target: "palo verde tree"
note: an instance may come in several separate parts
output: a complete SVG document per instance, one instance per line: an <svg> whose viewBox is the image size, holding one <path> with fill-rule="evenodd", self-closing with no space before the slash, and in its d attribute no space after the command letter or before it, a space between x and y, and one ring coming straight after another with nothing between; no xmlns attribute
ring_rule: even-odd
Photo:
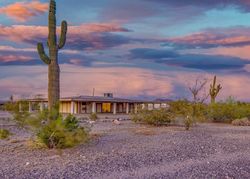
<svg viewBox="0 0 250 179"><path fill-rule="evenodd" d="M48 24L48 29L49 31L47 43L49 51L49 57L45 52L44 47L42 43L38 43L37 45L37 49L40 57L43 62L48 65L48 107L50 112L55 112L56 110L56 113L54 117L58 116L59 111L60 89L60 70L58 62L58 50L63 48L66 42L67 27L67 23L66 21L62 21L61 26L61 34L59 42L57 42L57 36L56 29L57 31L56 20L56 4L55 0L50 0L49 14L48 19L49 23Z"/></svg>
<svg viewBox="0 0 250 179"><path fill-rule="evenodd" d="M220 85L216 85L216 81L217 77L215 75L213 81L213 82L210 86L210 91L211 103L215 103L215 100L218 94L222 88L223 87L219 84Z"/></svg>

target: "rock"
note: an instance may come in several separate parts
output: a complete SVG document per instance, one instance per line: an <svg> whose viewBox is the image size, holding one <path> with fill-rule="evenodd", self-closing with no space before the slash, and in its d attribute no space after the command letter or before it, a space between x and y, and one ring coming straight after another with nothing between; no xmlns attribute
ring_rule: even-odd
<svg viewBox="0 0 250 179"><path fill-rule="evenodd" d="M117 119L113 121L114 124L119 125L122 123Z"/></svg>

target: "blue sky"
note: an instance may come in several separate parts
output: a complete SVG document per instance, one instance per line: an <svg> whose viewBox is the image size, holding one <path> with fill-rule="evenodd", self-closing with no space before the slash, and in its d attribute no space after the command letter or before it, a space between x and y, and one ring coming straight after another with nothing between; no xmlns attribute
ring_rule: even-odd
<svg viewBox="0 0 250 179"><path fill-rule="evenodd" d="M66 19L69 25L66 47L59 54L62 76L61 80L62 96L83 95L89 95L94 87L99 95L105 92L113 92L116 96L136 98L190 98L188 88L196 78L204 78L211 80L213 76L217 75L223 89L219 97L221 100L233 96L240 100L250 101L249 91L250 87L250 27L249 23L250 15L250 3L246 0L206 0L202 1L194 0L181 1L169 0L100 0L96 1L90 0L59 0L57 4L57 11L58 29L62 20ZM36 51L36 44L41 41L45 44L47 36L47 12L49 0L25 0L21 1L7 0L0 3L0 99L7 99L10 95L25 96L40 94L47 95L47 66L40 60Z"/></svg>

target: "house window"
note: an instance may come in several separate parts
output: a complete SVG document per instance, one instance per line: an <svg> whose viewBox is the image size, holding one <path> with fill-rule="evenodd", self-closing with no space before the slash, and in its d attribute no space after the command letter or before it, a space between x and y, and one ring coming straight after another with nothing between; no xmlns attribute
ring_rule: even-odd
<svg viewBox="0 0 250 179"><path fill-rule="evenodd" d="M111 103L103 103L102 106L102 112L107 113L111 113Z"/></svg>

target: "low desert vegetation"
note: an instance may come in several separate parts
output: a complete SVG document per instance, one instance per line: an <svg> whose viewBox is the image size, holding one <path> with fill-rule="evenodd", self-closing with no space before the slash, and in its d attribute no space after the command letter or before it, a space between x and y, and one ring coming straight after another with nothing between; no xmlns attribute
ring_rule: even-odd
<svg viewBox="0 0 250 179"><path fill-rule="evenodd" d="M93 121L95 121L99 118L98 117L96 113L92 113L89 115L89 119Z"/></svg>
<svg viewBox="0 0 250 179"><path fill-rule="evenodd" d="M246 118L241 118L243 119L237 119L232 121L232 125L237 126L250 126L250 119Z"/></svg>
<svg viewBox="0 0 250 179"><path fill-rule="evenodd" d="M13 118L17 123L19 125L22 127L26 126L25 125L26 118L27 119L28 119L30 115L28 111L29 105L28 107L28 102L26 101L19 101L21 102L14 103L10 102L10 103L5 104L5 110L6 110L12 114Z"/></svg>
<svg viewBox="0 0 250 179"><path fill-rule="evenodd" d="M27 112L26 102L23 102L22 105L24 107L22 111L19 111L19 103L10 103L6 105L6 109L13 115L13 120L17 121L17 124L31 131L35 134L36 138L36 143L43 144L49 148L56 148L58 149L72 147L85 142L88 141L88 132L85 128L80 126L78 120L75 116L71 115L64 117L60 114L55 120L53 116L57 115L57 112L45 110L41 112L35 114L31 114Z"/></svg>
<svg viewBox="0 0 250 179"><path fill-rule="evenodd" d="M0 129L0 139L7 139L11 134L7 129Z"/></svg>
<svg viewBox="0 0 250 179"><path fill-rule="evenodd" d="M212 122L231 123L234 125L242 126L246 126L250 125L250 103L245 103L239 102L230 97L225 101L223 101L216 103L207 104L199 102L191 102L187 100L182 100L174 101L169 103L169 107L167 109L153 110L152 111L146 110L142 110L132 116L132 120L136 122L140 122L148 124L157 126L162 125L184 125L187 131L196 123L199 122Z"/></svg>
<svg viewBox="0 0 250 179"><path fill-rule="evenodd" d="M173 118L171 114L168 110L162 109L158 110L151 110L153 111L147 110L142 110L138 111L138 113L132 115L132 119L134 122L145 123L150 125L159 126L164 125L168 125L172 122L171 121Z"/></svg>
<svg viewBox="0 0 250 179"><path fill-rule="evenodd" d="M245 118L249 118L250 116L250 105L249 103L245 103L239 102L230 97L226 101L222 102L215 103L208 105L204 114L206 118L207 119L213 122L217 122L230 123L234 120L239 119Z"/></svg>
<svg viewBox="0 0 250 179"><path fill-rule="evenodd" d="M48 148L57 148L61 149L71 147L73 147L79 144L86 142L88 139L88 134L84 128L79 126L79 123L76 117L70 115L65 118L64 120L62 116L59 116L56 120L52 120L48 121L48 123L41 127L37 133L38 140L45 144Z"/></svg>

